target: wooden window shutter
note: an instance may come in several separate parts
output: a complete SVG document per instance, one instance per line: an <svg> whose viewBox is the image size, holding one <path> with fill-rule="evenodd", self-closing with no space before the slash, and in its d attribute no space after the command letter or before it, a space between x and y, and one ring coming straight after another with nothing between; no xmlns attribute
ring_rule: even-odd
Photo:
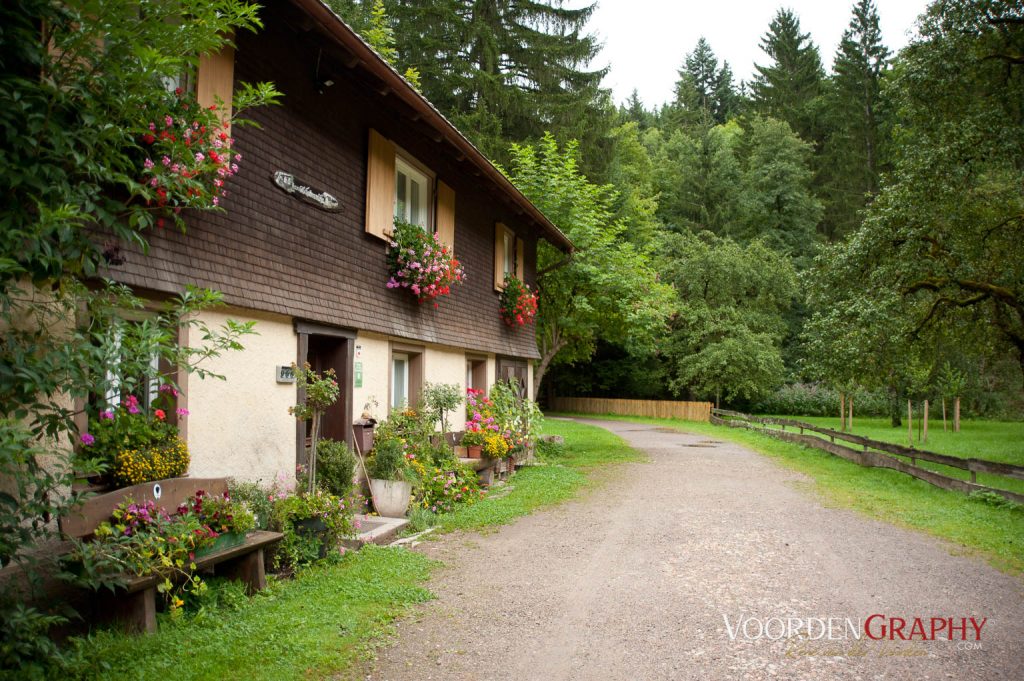
<svg viewBox="0 0 1024 681"><path fill-rule="evenodd" d="M374 130L370 128L368 158L367 163L366 232L384 239L392 232L394 224L395 162L395 145Z"/></svg>
<svg viewBox="0 0 1024 681"><path fill-rule="evenodd" d="M496 290L502 290L504 286L504 239L506 230L506 226L500 222L495 224L494 249L494 285Z"/></svg>
<svg viewBox="0 0 1024 681"><path fill-rule="evenodd" d="M437 181L437 190L436 234L439 241L453 248L455 233L455 191L443 182Z"/></svg>
<svg viewBox="0 0 1024 681"><path fill-rule="evenodd" d="M519 238L515 238L515 275L519 280L524 280L524 241Z"/></svg>
<svg viewBox="0 0 1024 681"><path fill-rule="evenodd" d="M218 98L224 103L218 111L224 121L229 122L232 114L234 77L233 73L235 52L233 47L225 46L222 50L216 53L201 55L197 71L196 86L196 96L199 105L205 108L217 105ZM226 131L230 136L230 125L226 125Z"/></svg>

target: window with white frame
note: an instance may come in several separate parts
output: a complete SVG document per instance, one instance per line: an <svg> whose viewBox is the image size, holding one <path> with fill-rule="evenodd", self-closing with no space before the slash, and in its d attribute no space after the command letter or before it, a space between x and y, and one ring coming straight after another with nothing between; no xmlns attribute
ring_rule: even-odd
<svg viewBox="0 0 1024 681"><path fill-rule="evenodd" d="M503 290L506 277L510 275L520 279L524 278L524 240L518 237L514 231L498 221L495 225L494 258L494 286L496 291Z"/></svg>
<svg viewBox="0 0 1024 681"><path fill-rule="evenodd" d="M394 353L392 356L392 384L391 407L394 409L400 409L408 406L409 394L409 378L410 360L409 355L402 353Z"/></svg>
<svg viewBox="0 0 1024 681"><path fill-rule="evenodd" d="M431 182L427 174L416 168L400 156L395 158L395 192L394 215L397 219L429 229L430 225L430 214Z"/></svg>

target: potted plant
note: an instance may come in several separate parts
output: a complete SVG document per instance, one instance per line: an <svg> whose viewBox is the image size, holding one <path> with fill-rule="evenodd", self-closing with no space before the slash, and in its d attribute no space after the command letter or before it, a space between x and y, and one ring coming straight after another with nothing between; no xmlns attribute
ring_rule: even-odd
<svg viewBox="0 0 1024 681"><path fill-rule="evenodd" d="M308 362L301 369L292 364L299 388L305 392L304 403L289 407L289 413L301 421L311 421L311 445L309 453L307 493L313 493L316 488L317 462L317 449L323 415L329 407L337 401L340 391L334 369L328 369L321 375L311 369Z"/></svg>
<svg viewBox="0 0 1024 681"><path fill-rule="evenodd" d="M196 556L199 557L244 543L246 535L256 528L255 517L244 504L232 500L226 491L221 497L208 495L204 490L197 490L196 494L178 507L177 512L178 516L190 514L212 532L212 543L196 552Z"/></svg>
<svg viewBox="0 0 1024 681"><path fill-rule="evenodd" d="M379 515L386 517L404 517L410 501L412 491L411 474L403 441L395 438L377 440L369 469L369 483L374 505Z"/></svg>
<svg viewBox="0 0 1024 681"><path fill-rule="evenodd" d="M483 432L479 430L467 429L461 438L461 445L466 448L468 457L472 459L478 459L482 458L483 445L485 444Z"/></svg>
<svg viewBox="0 0 1024 681"><path fill-rule="evenodd" d="M343 498L319 491L297 495L281 495L274 503L271 525L285 535L275 554L275 566L295 567L326 557L329 551L337 546L340 540L355 533L351 514L356 501L350 498Z"/></svg>

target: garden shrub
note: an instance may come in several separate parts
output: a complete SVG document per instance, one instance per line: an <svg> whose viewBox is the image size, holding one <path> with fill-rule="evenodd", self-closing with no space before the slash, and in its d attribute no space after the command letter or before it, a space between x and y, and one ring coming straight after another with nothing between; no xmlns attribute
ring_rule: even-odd
<svg viewBox="0 0 1024 681"><path fill-rule="evenodd" d="M396 437L382 440L376 439L374 449L374 454L368 466L368 471L371 478L383 480L406 480L410 477L408 469L407 447L404 442ZM429 447L427 451L429 456Z"/></svg>
<svg viewBox="0 0 1024 681"><path fill-rule="evenodd" d="M321 439L318 445L317 482L321 489L340 498L346 497L352 492L356 460L346 443L328 439Z"/></svg>
<svg viewBox="0 0 1024 681"><path fill-rule="evenodd" d="M833 416L838 414L840 403L839 391L814 383L795 383L783 386L771 394L752 405L751 412L759 414L803 416ZM890 415L890 405L888 397L883 392L859 390L853 393L855 418L859 416L885 417Z"/></svg>

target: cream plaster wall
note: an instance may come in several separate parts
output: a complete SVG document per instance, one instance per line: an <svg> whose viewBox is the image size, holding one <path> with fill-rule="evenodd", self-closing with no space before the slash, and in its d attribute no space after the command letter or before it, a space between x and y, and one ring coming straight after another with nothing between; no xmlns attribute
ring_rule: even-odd
<svg viewBox="0 0 1024 681"><path fill-rule="evenodd" d="M378 406L370 405L369 409L374 418L381 420L387 417L389 398L390 344L386 336L362 332L358 332L354 362L362 364L363 379L362 387L353 387L352 416L354 421L359 418L367 402L375 400ZM353 369L353 382L355 373Z"/></svg>
<svg viewBox="0 0 1024 681"><path fill-rule="evenodd" d="M487 357L486 380L486 392L489 394L491 387L494 385L496 376L496 355L490 353Z"/></svg>
<svg viewBox="0 0 1024 681"><path fill-rule="evenodd" d="M532 400L534 397L534 364L532 360L527 360L528 373L527 374L527 397Z"/></svg>
<svg viewBox="0 0 1024 681"><path fill-rule="evenodd" d="M202 312L200 319L214 329L230 318L240 321L256 320L256 334L241 338L244 351L226 352L201 364L203 368L225 376L226 380L189 376L187 388L188 410L187 439L191 455L190 474L195 477L217 477L228 476L271 483L278 474L293 475L296 455L296 421L287 411L297 400L295 383L276 383L276 366L292 364L297 353L297 340L291 320L283 317L253 316L251 312ZM192 339L193 346L200 341Z"/></svg>
<svg viewBox="0 0 1024 681"><path fill-rule="evenodd" d="M467 360L465 351L437 346L428 346L425 353L424 364L424 381L431 383L446 383L459 385L461 394L465 394L466 382L465 378ZM453 430L462 430L465 420L464 399L458 408L448 413L449 428Z"/></svg>
<svg viewBox="0 0 1024 681"><path fill-rule="evenodd" d="M357 336L355 362L362 364L363 380L362 387L353 387L353 419L359 418L367 402L373 397L379 405L371 408L374 417L380 420L387 417L390 396L389 383L391 342L424 346L423 377L424 382L441 383L456 383L464 392L467 356L465 350L445 346L427 345L411 340L374 334L360 331ZM487 389L494 384L495 355L487 355ZM449 422L453 428L461 427L464 410L461 406L449 414Z"/></svg>

